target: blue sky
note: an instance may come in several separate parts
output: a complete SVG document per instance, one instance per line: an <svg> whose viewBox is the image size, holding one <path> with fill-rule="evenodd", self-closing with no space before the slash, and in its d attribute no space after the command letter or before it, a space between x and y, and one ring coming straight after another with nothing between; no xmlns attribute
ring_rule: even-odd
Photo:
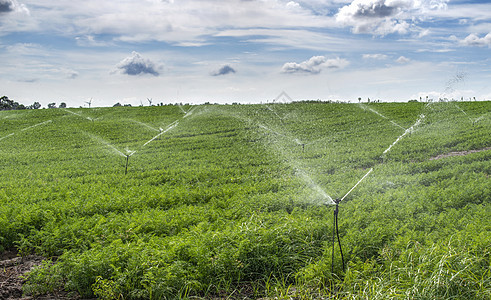
<svg viewBox="0 0 491 300"><path fill-rule="evenodd" d="M110 106L117 102L138 105L149 97L156 103L173 103L232 102L255 103L272 101L284 90L293 100L314 99L358 102L357 98L387 101L404 101L421 98L491 99L491 1L411 0L320 0L302 1L258 0L202 1L180 0L69 1L65 0L0 0L0 94L27 105L37 101L44 105L50 102L64 102L73 107L83 106L92 97L93 106Z"/></svg>

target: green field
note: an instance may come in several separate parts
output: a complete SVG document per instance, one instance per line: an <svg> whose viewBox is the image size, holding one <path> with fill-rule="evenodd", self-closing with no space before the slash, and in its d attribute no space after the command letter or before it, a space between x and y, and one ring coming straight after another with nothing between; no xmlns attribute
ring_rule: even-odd
<svg viewBox="0 0 491 300"><path fill-rule="evenodd" d="M490 249L491 232L491 102L480 102L343 104L312 102L260 105L217 105L24 110L0 112L0 252L15 249L22 255L36 253L46 258L46 262L31 272L24 287L25 293L37 295L60 290L73 292L85 298L118 299L395 299L491 299ZM337 242L332 265L333 212L335 207L331 199L342 198L370 169L374 170L339 204L339 231L346 267L344 272ZM452 152L452 156L431 159Z"/></svg>

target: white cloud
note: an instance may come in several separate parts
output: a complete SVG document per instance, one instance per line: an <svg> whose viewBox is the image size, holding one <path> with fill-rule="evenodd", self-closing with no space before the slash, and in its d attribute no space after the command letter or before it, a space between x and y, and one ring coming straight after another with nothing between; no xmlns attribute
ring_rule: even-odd
<svg viewBox="0 0 491 300"><path fill-rule="evenodd" d="M89 0L85 1L83 7L74 1L62 0L58 1L56 7L46 1L40 1L27 0L37 7L35 17L38 24L44 28L51 28L55 30L62 28L61 24L71 24L64 27L65 34L69 32L76 36L92 36L105 35L114 40L132 42L163 41L182 46L199 46L207 44L207 37L212 36L225 29L244 28L266 28L273 29L296 28L325 28L328 23L334 23L328 18L316 15L311 10L303 8L300 3L293 1L281 1L273 0L249 1L239 0L221 1L211 0L195 1L191 0L169 1L148 0L142 1L123 0L119 1L103 1Z"/></svg>
<svg viewBox="0 0 491 300"><path fill-rule="evenodd" d="M423 13L429 10L438 10L445 9L448 0L354 0L352 3L341 8L336 16L336 21L342 25L352 27L353 33L369 33L382 36L393 33L404 34L408 33L415 19L420 18ZM416 28L413 30L421 30Z"/></svg>
<svg viewBox="0 0 491 300"><path fill-rule="evenodd" d="M410 59L403 56L400 56L396 61L397 63L404 64L410 62Z"/></svg>
<svg viewBox="0 0 491 300"><path fill-rule="evenodd" d="M24 4L20 4L15 0L0 0L0 14L2 13L21 12L29 14L29 10L27 8Z"/></svg>
<svg viewBox="0 0 491 300"><path fill-rule="evenodd" d="M349 64L348 60L338 58L332 59L328 59L323 56L314 56L308 60L300 63L292 62L285 63L282 68L282 73L303 73L316 74L320 73L322 69L336 69L343 68Z"/></svg>
<svg viewBox="0 0 491 300"><path fill-rule="evenodd" d="M346 47L357 43L357 40L352 39L349 37L336 37L323 33L310 31L305 29L260 29L255 28L251 29L233 29L221 31L214 36L219 37L232 37L241 38L247 42L255 43L268 44L272 45L276 49L289 48L306 49L324 51L328 44L330 51L344 51Z"/></svg>
<svg viewBox="0 0 491 300"><path fill-rule="evenodd" d="M224 65L219 69L211 73L212 76L218 76L230 74L236 73L236 70L228 65Z"/></svg>
<svg viewBox="0 0 491 300"><path fill-rule="evenodd" d="M388 58L387 55L383 54L363 54L363 59L370 59L383 60Z"/></svg>
<svg viewBox="0 0 491 300"><path fill-rule="evenodd" d="M291 1L287 3L286 6L288 8L295 9L300 8L300 4L296 2L292 1Z"/></svg>
<svg viewBox="0 0 491 300"><path fill-rule="evenodd" d="M481 38L475 34L471 34L467 36L464 40L459 41L460 44L464 46L475 46L482 47L486 46L491 47L491 32L485 36Z"/></svg>
<svg viewBox="0 0 491 300"><path fill-rule="evenodd" d="M159 76L159 72L157 71L158 67L154 63L147 59L145 59L137 52L133 51L131 55L120 62L116 67L121 70L121 73L133 76L145 74L149 74L155 76Z"/></svg>

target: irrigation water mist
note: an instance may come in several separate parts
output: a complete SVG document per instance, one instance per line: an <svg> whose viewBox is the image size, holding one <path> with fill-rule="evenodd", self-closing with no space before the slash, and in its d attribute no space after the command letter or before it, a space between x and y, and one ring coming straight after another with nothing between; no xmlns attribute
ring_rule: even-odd
<svg viewBox="0 0 491 300"><path fill-rule="evenodd" d="M75 112L71 111L67 109L62 109L65 111L71 114L78 116L82 118L84 118L91 121L94 121L94 119L90 117L87 117Z"/></svg>
<svg viewBox="0 0 491 300"><path fill-rule="evenodd" d="M376 114L385 119L386 119L393 125L403 129L405 130L407 129L403 127L395 122L384 115L375 110L360 103L359 106L364 110L368 110Z"/></svg>
<svg viewBox="0 0 491 300"><path fill-rule="evenodd" d="M183 117L184 118L186 118L193 114L197 107L198 106L194 106L188 110Z"/></svg>
<svg viewBox="0 0 491 300"><path fill-rule="evenodd" d="M172 123L164 130L163 131L161 127L160 129L160 133L155 136L151 139L145 143L144 143L142 147L144 147L153 141L158 138L163 134L176 127L179 123L177 120Z"/></svg>
<svg viewBox="0 0 491 300"><path fill-rule="evenodd" d="M182 106L183 105L178 105L179 108L184 115L183 118L186 118L193 114L194 110L199 106L191 106L191 108L186 111Z"/></svg>
<svg viewBox="0 0 491 300"><path fill-rule="evenodd" d="M296 168L296 174L300 175L303 181L307 183L311 189L315 190L318 194L322 196L323 200L325 200L329 202L325 204L333 205L336 204L332 197L325 192L319 185L315 183L311 177L302 170L300 168Z"/></svg>
<svg viewBox="0 0 491 300"><path fill-rule="evenodd" d="M130 121L137 124L142 126L150 130L160 132L161 130L160 131L161 127L160 129L155 128L148 124L137 120L131 119L127 119Z"/></svg>
<svg viewBox="0 0 491 300"><path fill-rule="evenodd" d="M0 137L0 141L14 135L14 133L11 133L3 137Z"/></svg>
<svg viewBox="0 0 491 300"><path fill-rule="evenodd" d="M289 138L286 135L274 130L269 127L266 126L262 124L258 124L258 128L259 127L267 131L274 133L276 135L281 136L287 138Z"/></svg>
<svg viewBox="0 0 491 300"><path fill-rule="evenodd" d="M371 168L355 185L339 200L339 202L343 201L361 182L373 171L373 168Z"/></svg>
<svg viewBox="0 0 491 300"><path fill-rule="evenodd" d="M424 120L425 116L424 114L421 114L419 119L409 128L404 131L404 133L397 138L383 153L382 156L389 152L395 144L396 144L407 134L413 132L414 128L420 124L423 118Z"/></svg>
<svg viewBox="0 0 491 300"><path fill-rule="evenodd" d="M269 106L265 104L265 105L267 108L269 110L275 114L282 122L284 118L280 116L279 115L276 111L276 110L273 109Z"/></svg>
<svg viewBox="0 0 491 300"><path fill-rule="evenodd" d="M119 150L113 145L106 141L100 137L87 132L83 131L83 133L90 137L93 140L106 146L110 149L111 149L113 154L119 155L126 158L129 154L125 154L121 151ZM134 154L136 152L134 151L133 150L130 156ZM129 152L129 150L125 150L128 152Z"/></svg>
<svg viewBox="0 0 491 300"><path fill-rule="evenodd" d="M485 116L486 115L483 115L475 119L473 123L475 124L476 123L483 119Z"/></svg>
<svg viewBox="0 0 491 300"><path fill-rule="evenodd" d="M463 109L454 102L454 104L463 114L467 116L472 124L473 125L474 125L478 122L484 118L487 113L482 115L479 117L475 119L471 118Z"/></svg>
<svg viewBox="0 0 491 300"><path fill-rule="evenodd" d="M311 176L306 173L299 165L299 163L292 158L287 155L282 149L277 146L275 150L285 157L289 157L288 161L289 161L290 165L294 168L295 172L311 189L315 191L321 196L323 201L327 201L330 204L334 205L335 203L332 197L326 193L326 191L320 187L317 183L315 183ZM296 138L292 138L285 134L281 133L266 126L262 124L258 124L258 127L265 130L273 133L278 136L282 137L299 145L305 145L300 140Z"/></svg>
<svg viewBox="0 0 491 300"><path fill-rule="evenodd" d="M26 131L30 129L35 128L35 127L50 123L52 122L52 120L49 120L42 122L22 129L20 130L22 131ZM14 135L16 133L11 133L3 137L0 137L0 141Z"/></svg>
<svg viewBox="0 0 491 300"><path fill-rule="evenodd" d="M52 122L52 120L49 120L42 122L22 129L20 130L23 131L24 131L34 128L38 126L44 125Z"/></svg>
<svg viewBox="0 0 491 300"><path fill-rule="evenodd" d="M187 112L183 109L181 105L178 105L178 106L182 113L186 114Z"/></svg>
<svg viewBox="0 0 491 300"><path fill-rule="evenodd" d="M447 94L454 92L457 85L465 81L466 77L467 74L465 72L461 71L459 71L450 79L445 83L445 88L443 94L444 97Z"/></svg>

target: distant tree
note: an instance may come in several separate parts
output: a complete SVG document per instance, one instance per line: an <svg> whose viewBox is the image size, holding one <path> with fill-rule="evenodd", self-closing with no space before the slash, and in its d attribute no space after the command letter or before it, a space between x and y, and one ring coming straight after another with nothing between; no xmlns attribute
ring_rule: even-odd
<svg viewBox="0 0 491 300"><path fill-rule="evenodd" d="M121 103L117 102L117 103L112 106L114 107L121 107L122 106Z"/></svg>
<svg viewBox="0 0 491 300"><path fill-rule="evenodd" d="M2 96L1 98L0 96L0 110L17 110L26 109L26 108L23 104L19 104L19 103L14 101L10 99L6 96Z"/></svg>
<svg viewBox="0 0 491 300"><path fill-rule="evenodd" d="M29 106L29 109L37 109L41 108L41 104L38 102L34 102L33 104Z"/></svg>
<svg viewBox="0 0 491 300"><path fill-rule="evenodd" d="M52 102L54 103L49 103L48 106L48 108L56 108L56 103Z"/></svg>
<svg viewBox="0 0 491 300"><path fill-rule="evenodd" d="M66 108L67 106L65 102L61 102L59 106L59 108Z"/></svg>

